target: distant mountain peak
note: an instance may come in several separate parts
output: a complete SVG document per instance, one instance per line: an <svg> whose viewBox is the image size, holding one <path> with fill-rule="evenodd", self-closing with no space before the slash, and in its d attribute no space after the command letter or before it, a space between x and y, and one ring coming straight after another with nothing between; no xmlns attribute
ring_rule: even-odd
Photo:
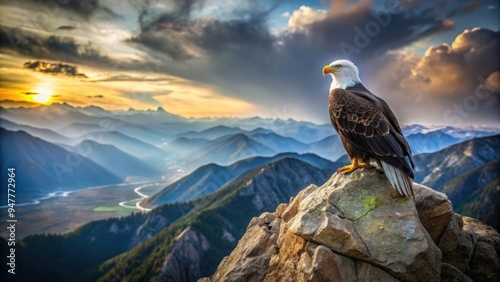
<svg viewBox="0 0 500 282"><path fill-rule="evenodd" d="M224 139L228 141L232 141L243 140L249 142L253 142L258 143L258 142L252 139L245 134L243 133L237 133L235 134L230 136Z"/></svg>
<svg viewBox="0 0 500 282"><path fill-rule="evenodd" d="M76 108L66 102L64 102L60 105L64 108L66 109L70 109L72 110Z"/></svg>
<svg viewBox="0 0 500 282"><path fill-rule="evenodd" d="M105 110L101 107L94 105L89 105L81 108L86 109L94 109L103 110L103 111Z"/></svg>
<svg viewBox="0 0 500 282"><path fill-rule="evenodd" d="M216 125L216 126L208 128L209 129L203 130L205 131L214 130L229 129L229 130L236 129L236 128L231 127L224 125Z"/></svg>

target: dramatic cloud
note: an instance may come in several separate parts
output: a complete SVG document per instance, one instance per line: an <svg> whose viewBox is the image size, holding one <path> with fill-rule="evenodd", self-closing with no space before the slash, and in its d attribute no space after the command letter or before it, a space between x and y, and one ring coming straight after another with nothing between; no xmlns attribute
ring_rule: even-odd
<svg viewBox="0 0 500 282"><path fill-rule="evenodd" d="M38 5L38 8L48 14L56 15L60 10L64 10L80 16L85 19L89 19L93 15L99 12L105 15L116 17L119 16L109 8L105 6L101 5L100 0L86 0L82 1L78 0L51 1L28 0L24 0L24 2L32 2Z"/></svg>
<svg viewBox="0 0 500 282"><path fill-rule="evenodd" d="M58 7L65 9L71 10L73 12L81 15L84 17L89 17L89 16L97 11L102 10L107 12L111 12L108 8L104 8L99 4L99 0L73 1L75 0L71 1L62 1L62 4Z"/></svg>
<svg viewBox="0 0 500 282"><path fill-rule="evenodd" d="M97 99L104 98L104 95L89 95L85 97L90 98L94 98L92 99L96 98Z"/></svg>
<svg viewBox="0 0 500 282"><path fill-rule="evenodd" d="M500 93L500 72L498 71L497 71L493 73L484 81L478 86L478 90L481 91L486 91L492 93Z"/></svg>
<svg viewBox="0 0 500 282"><path fill-rule="evenodd" d="M76 63L82 62L89 65L110 65L117 64L113 60L106 56L101 54L98 48L89 43L85 44L78 43L74 38L51 35L47 37L37 33L18 28L13 28L0 25L0 50L9 51L30 57L54 60L59 60Z"/></svg>
<svg viewBox="0 0 500 282"><path fill-rule="evenodd" d="M200 1L174 1L170 10L159 15L145 6L139 17L141 33L137 36L130 39L132 43L137 43L164 54L174 61L185 61L191 59L207 58L215 53L224 53L229 52L243 55L248 50L258 48L260 52L271 49L274 42L266 24L271 8L265 9L257 4L251 5L242 10L234 11L234 15L243 15L242 19L238 18L227 20L206 17L195 19L191 16L195 5ZM268 1L271 3L280 1Z"/></svg>
<svg viewBox="0 0 500 282"><path fill-rule="evenodd" d="M419 87L425 87L432 95L451 96L461 93L471 94L475 88L491 74L500 69L500 55L497 50L500 50L500 32L496 32L489 30L476 28L472 30L465 30L462 34L458 35L451 45L443 44L436 47L430 47L425 54L412 69L412 75L408 78L414 80L412 86Z"/></svg>
<svg viewBox="0 0 500 282"><path fill-rule="evenodd" d="M485 118L500 120L498 112L500 105L498 99L500 91L499 91L500 49L500 32L477 28L470 30L466 30L455 38L451 46L446 44L429 48L423 57L419 58L416 54L407 54L399 52L388 53L369 68L376 74L370 81L378 91L390 97L397 109L402 108L408 109L407 113L426 110L426 116L442 123L464 123L468 121L479 121ZM376 82L384 80L384 86Z"/></svg>
<svg viewBox="0 0 500 282"><path fill-rule="evenodd" d="M294 32L306 29L308 25L318 21L321 21L327 18L328 14L327 10L316 10L306 6L301 6L298 10L294 11L290 18L288 22L288 26L291 31Z"/></svg>
<svg viewBox="0 0 500 282"><path fill-rule="evenodd" d="M363 76L370 75L362 70L374 58L383 55L386 51L400 48L429 36L450 30L453 26L452 20L439 18L432 9L406 10L402 7L396 6L380 10L373 10L367 2L346 8L344 12L329 13L304 6L292 13L288 30L279 35L271 34L267 25L269 11L263 10L247 14L243 17L226 20L211 18L195 19L190 16L193 8L193 1L187 1L172 8L170 12L152 17L145 11L139 19L141 26L141 33L130 40L166 56L171 60L165 65L165 71L171 74L217 86L222 93L245 100L273 111L281 111L286 107L290 114L319 120L328 121L328 117L325 103L329 81L321 76L321 67L336 59L348 57L361 67Z"/></svg>
<svg viewBox="0 0 500 282"><path fill-rule="evenodd" d="M426 86L434 92L443 95L453 95L464 90L470 92L477 86L480 79L484 79L499 68L500 33L484 29L474 29L470 31L467 30L458 36L450 46L443 44L439 46L429 48L422 59L414 70L416 76L423 78L426 82Z"/></svg>
<svg viewBox="0 0 500 282"><path fill-rule="evenodd" d="M24 63L23 67L35 71L50 74L56 75L60 74L72 77L87 78L86 74L78 73L77 66L60 63L52 63L40 61L29 61Z"/></svg>

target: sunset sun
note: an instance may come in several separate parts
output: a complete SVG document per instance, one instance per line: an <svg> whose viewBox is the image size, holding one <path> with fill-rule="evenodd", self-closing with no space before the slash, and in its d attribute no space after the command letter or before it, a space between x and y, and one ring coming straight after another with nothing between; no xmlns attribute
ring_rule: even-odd
<svg viewBox="0 0 500 282"><path fill-rule="evenodd" d="M33 100L40 103L44 103L49 102L53 94L53 89L50 87L46 85L41 85L34 89L33 92L36 93L38 93L33 96Z"/></svg>

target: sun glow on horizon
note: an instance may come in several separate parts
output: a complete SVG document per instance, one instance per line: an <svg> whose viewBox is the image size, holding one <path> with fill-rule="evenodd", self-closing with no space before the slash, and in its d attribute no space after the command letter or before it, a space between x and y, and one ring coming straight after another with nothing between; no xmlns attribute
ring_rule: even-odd
<svg viewBox="0 0 500 282"><path fill-rule="evenodd" d="M53 92L51 85L44 84L37 86L32 92L37 94L33 95L33 100L39 103L47 103L52 98Z"/></svg>

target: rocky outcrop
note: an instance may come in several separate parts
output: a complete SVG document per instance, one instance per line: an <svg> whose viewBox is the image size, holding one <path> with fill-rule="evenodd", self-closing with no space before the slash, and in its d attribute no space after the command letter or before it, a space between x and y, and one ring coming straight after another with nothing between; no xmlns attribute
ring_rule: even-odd
<svg viewBox="0 0 500 282"><path fill-rule="evenodd" d="M251 221L245 234L231 254L223 259L213 276L199 281L435 281L498 281L500 277L499 251L500 245L500 235L490 227L474 219L461 216L453 213L451 203L444 194L415 183L415 200L401 197L391 187L384 175L376 170L358 170L348 175L335 174L321 187L311 185L303 190L287 204L280 204L274 213L265 213Z"/></svg>
<svg viewBox="0 0 500 282"><path fill-rule="evenodd" d="M209 243L203 234L198 233L190 228L186 228L176 239L176 243L171 252L167 255L162 267L160 274L153 281L192 281L201 276L200 265L201 258L206 250L209 248Z"/></svg>

